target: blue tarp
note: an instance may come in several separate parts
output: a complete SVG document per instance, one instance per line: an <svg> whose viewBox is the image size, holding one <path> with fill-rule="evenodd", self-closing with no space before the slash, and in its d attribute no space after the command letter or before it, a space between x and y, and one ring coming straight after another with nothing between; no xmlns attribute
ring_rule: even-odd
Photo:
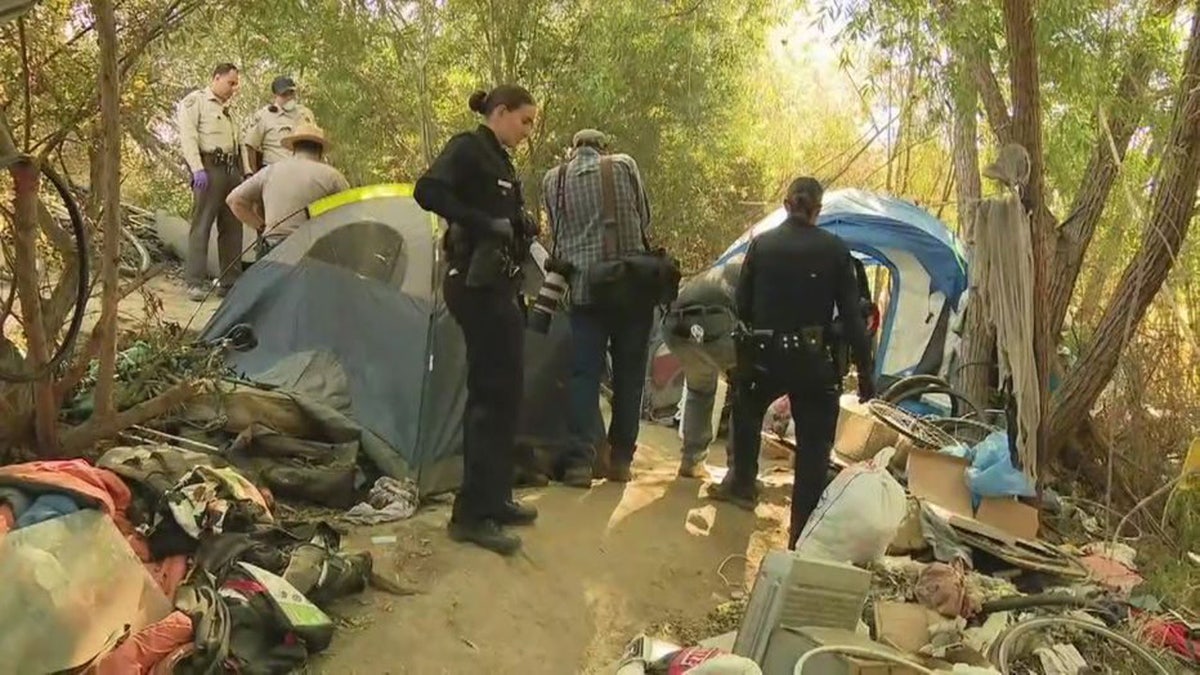
<svg viewBox="0 0 1200 675"><path fill-rule="evenodd" d="M941 221L915 205L900 199L850 188L828 192L825 196L818 224L841 236L851 249L881 263L887 262L886 250L903 250L914 256L930 276L931 292L940 290L954 306L967 287L966 263L958 240ZM748 233L738 239L717 261L718 266L745 252L749 241ZM787 216L781 207L752 229L755 234L781 224Z"/></svg>

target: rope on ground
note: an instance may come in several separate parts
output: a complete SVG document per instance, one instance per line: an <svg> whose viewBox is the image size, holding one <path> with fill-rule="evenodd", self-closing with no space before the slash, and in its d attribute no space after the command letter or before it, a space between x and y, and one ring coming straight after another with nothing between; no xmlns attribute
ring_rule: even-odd
<svg viewBox="0 0 1200 675"><path fill-rule="evenodd" d="M836 653L890 662L907 667L922 675L933 675L933 671L913 661L894 654L877 649L847 645L829 645L810 650L798 661L793 671L794 675L803 675L805 666L809 660L819 655L830 653Z"/></svg>
<svg viewBox="0 0 1200 675"><path fill-rule="evenodd" d="M747 556L740 554L731 554L724 559L717 568L716 573L728 587L739 586L742 584L733 584L725 575L723 571L726 565L730 562L736 559L740 559L749 562Z"/></svg>

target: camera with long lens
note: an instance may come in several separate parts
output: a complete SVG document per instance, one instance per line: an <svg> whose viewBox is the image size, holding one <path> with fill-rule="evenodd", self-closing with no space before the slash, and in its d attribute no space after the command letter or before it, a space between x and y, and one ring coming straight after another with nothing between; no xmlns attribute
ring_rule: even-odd
<svg viewBox="0 0 1200 675"><path fill-rule="evenodd" d="M547 261L545 266L546 272L545 278L532 305L527 324L529 330L542 334L548 333L551 321L569 288L569 278L574 270L574 266L567 262L556 258L552 258Z"/></svg>

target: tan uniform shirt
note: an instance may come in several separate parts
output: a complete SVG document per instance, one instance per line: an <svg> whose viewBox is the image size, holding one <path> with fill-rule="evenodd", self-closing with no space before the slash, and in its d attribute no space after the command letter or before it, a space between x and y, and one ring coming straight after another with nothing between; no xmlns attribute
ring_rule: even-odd
<svg viewBox="0 0 1200 675"><path fill-rule="evenodd" d="M315 125L315 118L311 110L302 105L297 105L295 110L288 112L273 104L261 108L252 116L242 134L244 144L262 153L264 166L268 166L288 157L292 156L292 152L283 147L282 140L302 124ZM247 156L246 163L247 173L251 172Z"/></svg>
<svg viewBox="0 0 1200 675"><path fill-rule="evenodd" d="M302 156L291 156L272 164L245 180L231 193L230 198L262 204L265 223L264 236L273 241L282 240L294 232L299 225L308 219L306 209L308 205L322 198L349 189L349 184L340 172L326 163Z"/></svg>
<svg viewBox="0 0 1200 675"><path fill-rule="evenodd" d="M190 171L197 172L204 168L200 157L201 153L209 153L219 150L229 153L235 152L238 148L236 127L227 103L222 101L207 87L189 94L182 99L177 109L177 122L181 151Z"/></svg>

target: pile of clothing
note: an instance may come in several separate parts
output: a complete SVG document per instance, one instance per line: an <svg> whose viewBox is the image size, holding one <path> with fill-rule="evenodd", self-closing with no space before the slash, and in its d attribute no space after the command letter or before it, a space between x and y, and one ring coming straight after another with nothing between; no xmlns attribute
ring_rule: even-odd
<svg viewBox="0 0 1200 675"><path fill-rule="evenodd" d="M85 460L47 461L0 467L0 567L14 576L4 582L25 584L25 598L46 599L36 612L16 606L18 593L0 600L0 618L56 621L64 629L43 641L69 641L69 649L54 649L60 656L48 658L49 648L13 646L31 658L86 659L82 662L55 663L63 669L90 666L100 675L135 673L282 673L295 671L312 655L328 647L334 625L322 608L337 598L364 590L371 575L371 556L341 552L339 534L325 523L278 522L272 513L273 497L219 457L162 445L112 448L93 465ZM88 572L89 566L117 570L126 555L135 572L121 574L122 579L138 575L138 562L148 575L143 590L128 582L129 609L113 608L112 589L77 586L102 586ZM85 537L116 542L121 551L98 551L98 543L79 548ZM78 611L79 604L103 609L105 623ZM125 628L124 634L96 636L95 631ZM74 598L74 612L60 598ZM17 662L11 664L20 672L33 672ZM49 662L36 661L38 670Z"/></svg>

